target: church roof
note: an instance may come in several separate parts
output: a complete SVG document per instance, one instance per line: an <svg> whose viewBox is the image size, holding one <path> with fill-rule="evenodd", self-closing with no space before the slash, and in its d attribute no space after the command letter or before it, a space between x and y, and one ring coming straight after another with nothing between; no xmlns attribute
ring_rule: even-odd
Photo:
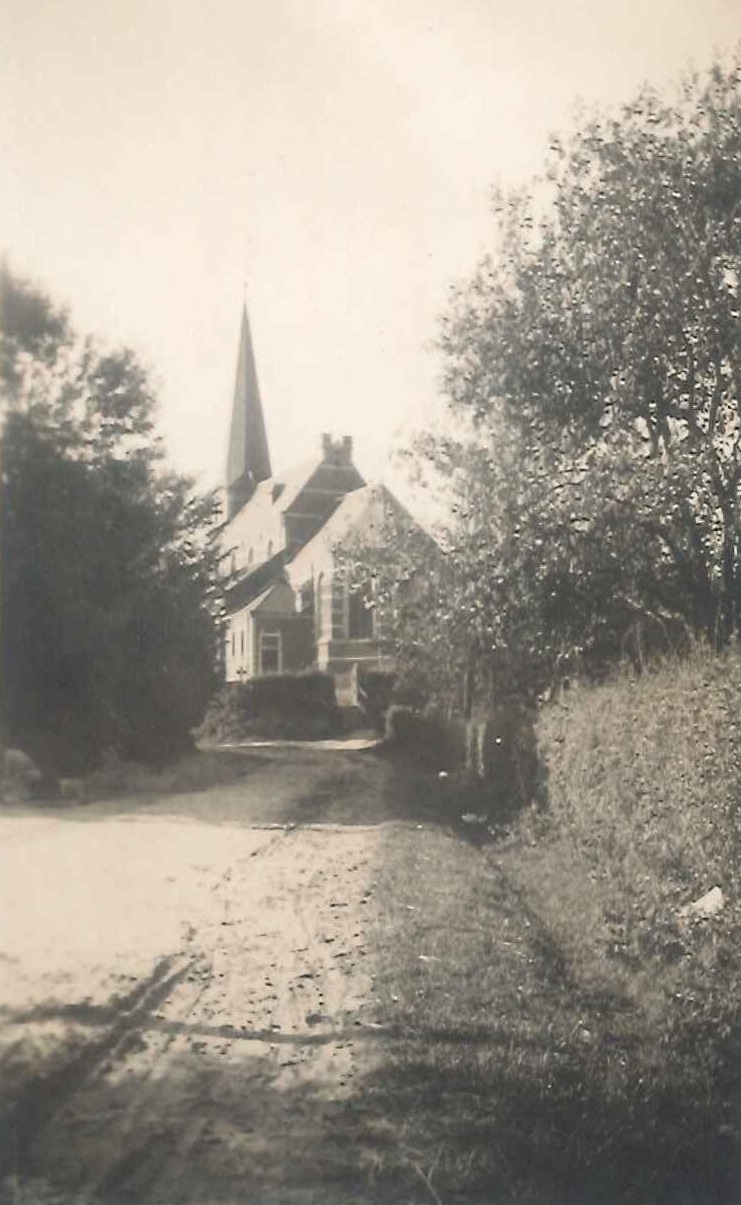
<svg viewBox="0 0 741 1205"><path fill-rule="evenodd" d="M241 538L249 542L253 538L246 533L253 533L255 538L258 532L273 533L277 535L282 516L290 508L317 470L321 462L318 456L311 460L303 462L280 476L269 477L259 482L246 503L230 516L230 529L241 533Z"/></svg>
<svg viewBox="0 0 741 1205"><path fill-rule="evenodd" d="M246 525L255 530L264 528L277 517L290 511L304 490L311 486L312 480L319 470L328 466L324 453L319 452L312 457L299 463L280 475L270 476L258 483L249 499L237 513L229 518L239 522L241 531ZM330 470L336 474L341 474L341 481L338 485L338 491L356 492L363 481L355 466L349 462L344 465L329 465Z"/></svg>
<svg viewBox="0 0 741 1205"><path fill-rule="evenodd" d="M272 509L284 513L290 508L322 463L322 457L318 454L312 458L301 462L279 476L272 476L260 482L253 498L253 504L269 505Z"/></svg>

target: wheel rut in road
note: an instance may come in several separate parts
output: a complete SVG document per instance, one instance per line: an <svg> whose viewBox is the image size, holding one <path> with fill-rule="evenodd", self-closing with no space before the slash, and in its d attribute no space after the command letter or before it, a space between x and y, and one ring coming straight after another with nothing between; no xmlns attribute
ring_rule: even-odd
<svg viewBox="0 0 741 1205"><path fill-rule="evenodd" d="M9 1117L5 1185L38 1186L38 1200L93 1205L98 1202L204 1202L211 1199L266 1203L344 1200L348 1184L363 1172L361 1081L372 1070L382 1034L373 1022L373 973L367 940L375 912L375 871L382 831L379 826L292 826L248 831L236 840L211 878L196 915L184 917L181 943L158 960L148 980L126 999L85 1007L74 1019L79 1049L56 1070L57 1083L44 1076L25 1084ZM42 1013L12 1014L5 1022L27 1032L51 1020L52 1003ZM178 873L196 873L199 862ZM188 900L187 881L182 883L182 899Z"/></svg>

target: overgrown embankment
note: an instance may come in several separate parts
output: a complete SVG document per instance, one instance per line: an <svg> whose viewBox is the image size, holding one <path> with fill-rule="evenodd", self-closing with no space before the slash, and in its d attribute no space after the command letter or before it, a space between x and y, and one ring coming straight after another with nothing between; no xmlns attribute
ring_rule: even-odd
<svg viewBox="0 0 741 1205"><path fill-rule="evenodd" d="M577 689L542 713L539 736L551 833L569 843L582 861L600 897L610 932L605 951L628 965L651 963L680 966L683 980L697 964L706 995L717 987L715 975L736 973L736 961L729 956L741 921L741 658L737 653L717 656L699 650L687 659L671 662L639 677L622 675L599 687ZM681 916L682 910L716 887L722 891L726 904L713 919L692 924Z"/></svg>
<svg viewBox="0 0 741 1205"><path fill-rule="evenodd" d="M410 1197L455 1202L496 1201L662 1205L730 1205L741 1199L741 944L739 800L741 736L735 725L741 699L741 656L699 653L646 674L573 691L543 711L538 728L548 795L546 806L528 811L506 836L478 851L435 832L396 834L384 871L381 899L393 900L379 926L379 990L383 1021L402 1031L393 1060L396 1071L377 1087L388 1115L399 1117L396 1175L406 1175ZM723 906L715 915L682 914L682 909L716 886L723 890Z"/></svg>

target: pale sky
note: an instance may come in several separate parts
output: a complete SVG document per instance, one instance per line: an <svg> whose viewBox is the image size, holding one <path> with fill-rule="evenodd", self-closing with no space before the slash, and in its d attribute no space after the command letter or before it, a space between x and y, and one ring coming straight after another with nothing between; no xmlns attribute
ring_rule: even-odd
<svg viewBox="0 0 741 1205"><path fill-rule="evenodd" d="M613 104L629 99L646 79L660 88L691 64L701 68L741 40L741 0L312 0L4 0L0 41L0 245L17 271L35 278L70 309L79 328L138 349L160 382L160 423L172 464L210 486L221 481L245 284L274 471L311 456L323 431L354 436L357 466L370 477L379 477L399 426L420 423L435 392L440 363L429 349L451 282L469 275L489 241L489 186L523 183L543 165L550 132L568 127L575 102Z"/></svg>

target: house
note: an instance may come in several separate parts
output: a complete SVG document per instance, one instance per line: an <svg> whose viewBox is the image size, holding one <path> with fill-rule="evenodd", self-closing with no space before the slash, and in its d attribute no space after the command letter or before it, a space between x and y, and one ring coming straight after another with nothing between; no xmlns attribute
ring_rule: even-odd
<svg viewBox="0 0 741 1205"><path fill-rule="evenodd" d="M273 475L246 306L242 316L238 361L228 447L226 491L227 521L223 538L226 563L234 582L228 593L225 661L226 681L237 681L268 674L317 668L334 673L339 683L355 675L356 667L393 668L384 649L370 590L354 589L342 567L342 550L357 540L364 543L380 540L390 516L411 521L406 511L384 485L368 485L352 462L352 438L322 435L314 455L288 472Z"/></svg>

